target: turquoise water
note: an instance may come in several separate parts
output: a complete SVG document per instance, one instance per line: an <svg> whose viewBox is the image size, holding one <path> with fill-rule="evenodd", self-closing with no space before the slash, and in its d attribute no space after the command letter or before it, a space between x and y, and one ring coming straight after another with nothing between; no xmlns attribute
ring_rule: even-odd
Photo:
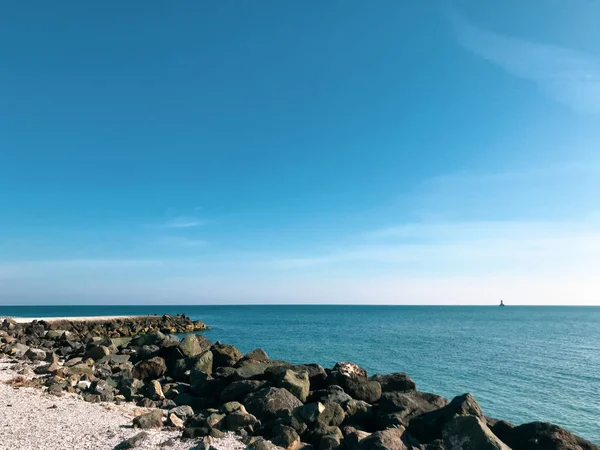
<svg viewBox="0 0 600 450"><path fill-rule="evenodd" d="M414 379L420 389L451 397L466 392L473 392L487 415L519 423L537 420L554 422L596 443L600 443L600 308L568 307L510 307L356 306L84 306L0 307L0 315L29 316L63 316L185 313L195 319L201 319L213 328L205 333L208 338L233 344L245 352L261 346L273 358L299 362L317 362L328 367L341 360L354 361L372 373L405 371Z"/></svg>

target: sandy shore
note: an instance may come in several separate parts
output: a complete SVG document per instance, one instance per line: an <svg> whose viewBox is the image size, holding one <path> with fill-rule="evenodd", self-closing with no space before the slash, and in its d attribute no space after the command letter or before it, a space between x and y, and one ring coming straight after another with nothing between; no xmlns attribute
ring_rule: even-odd
<svg viewBox="0 0 600 450"><path fill-rule="evenodd" d="M5 383L18 375L16 369L20 368L6 359L0 359L0 448L15 450L112 450L119 443L137 434L142 430L132 429L132 417L147 411L129 403L118 405L110 403L88 403L75 394L68 394L58 397L45 393L42 389L27 387L15 388ZM196 444L192 441L181 441L179 437L181 433L177 431L148 430L150 436L138 449L145 450L167 448L171 450L192 450ZM241 450L246 447L233 435L228 435L226 438L214 441L213 445L219 450Z"/></svg>
<svg viewBox="0 0 600 450"><path fill-rule="evenodd" d="M44 321L48 322L65 321L88 322L96 322L109 321L117 319L129 319L141 317L161 317L159 316L75 316L73 317L9 317L13 320L18 323L29 323L35 321ZM4 319L5 317L0 317L0 321Z"/></svg>

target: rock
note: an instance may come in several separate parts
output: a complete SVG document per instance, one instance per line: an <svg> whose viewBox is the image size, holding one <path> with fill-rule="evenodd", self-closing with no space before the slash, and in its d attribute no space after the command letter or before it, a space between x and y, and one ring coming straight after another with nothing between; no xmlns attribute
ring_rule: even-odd
<svg viewBox="0 0 600 450"><path fill-rule="evenodd" d="M370 403L376 402L380 399L382 392L380 383L376 381L356 381L351 379L347 379L344 389L352 398Z"/></svg>
<svg viewBox="0 0 600 450"><path fill-rule="evenodd" d="M223 344L215 344L211 350L213 354L213 363L215 367L232 367L244 356L238 349L231 345Z"/></svg>
<svg viewBox="0 0 600 450"><path fill-rule="evenodd" d="M165 360L160 357L155 357L148 360L138 362L133 369L133 377L144 380L160 378L167 371Z"/></svg>
<svg viewBox="0 0 600 450"><path fill-rule="evenodd" d="M512 450L501 441L491 432L482 419L476 416L468 415L464 415L456 417L446 424L443 430L443 440L446 446L447 450ZM549 447L543 447L545 450Z"/></svg>
<svg viewBox="0 0 600 450"><path fill-rule="evenodd" d="M494 433L505 443L514 450L600 450L600 446L596 445L577 436L558 426L549 423L539 422L533 422L511 428L506 426L499 427L494 425Z"/></svg>
<svg viewBox="0 0 600 450"><path fill-rule="evenodd" d="M278 446L262 438L259 438L250 444L246 449L247 450L278 450L283 448Z"/></svg>
<svg viewBox="0 0 600 450"><path fill-rule="evenodd" d="M190 375L190 388L193 393L199 396L205 396L209 395L213 392L215 384L215 380L208 374L199 370L193 370Z"/></svg>
<svg viewBox="0 0 600 450"><path fill-rule="evenodd" d="M208 340L202 336L194 334L187 334L181 341L178 346L178 348L181 352L183 356L188 357L193 357L201 354L211 349L212 343Z"/></svg>
<svg viewBox="0 0 600 450"><path fill-rule="evenodd" d="M141 347L140 347L137 353L138 360L144 360L152 358L156 356L159 356L160 350L160 348L156 345L145 345Z"/></svg>
<svg viewBox="0 0 600 450"><path fill-rule="evenodd" d="M263 349L258 348L250 352L245 355L238 361L237 366L240 367L248 363L259 362L269 361L269 357Z"/></svg>
<svg viewBox="0 0 600 450"><path fill-rule="evenodd" d="M323 437L330 436L334 436L333 442L340 442L343 438L341 431L338 427L324 425L322 422L317 422L314 426L308 429L302 436L303 440L305 440L316 448L320 448L322 441L324 446L328 446L332 444L330 437L323 441Z"/></svg>
<svg viewBox="0 0 600 450"><path fill-rule="evenodd" d="M269 361L257 362L253 361L249 364L243 366L232 370L231 376L237 380L254 379L262 380L266 378L266 371L275 368L289 368L293 366L289 363L280 361L268 360Z"/></svg>
<svg viewBox="0 0 600 450"><path fill-rule="evenodd" d="M243 412L247 412L244 406L240 403L236 401L232 401L226 403L221 406L220 410L225 413L230 413L235 411L242 410Z"/></svg>
<svg viewBox="0 0 600 450"><path fill-rule="evenodd" d="M208 427L186 427L183 431L181 438L184 439L193 439L208 436L210 435L211 431Z"/></svg>
<svg viewBox="0 0 600 450"><path fill-rule="evenodd" d="M227 429L231 431L235 431L241 428L246 428L244 427L255 425L258 421L254 415L246 413L240 410L231 413L226 416L225 421Z"/></svg>
<svg viewBox="0 0 600 450"><path fill-rule="evenodd" d="M297 408L294 413L302 422L307 423L312 423L317 421L322 413L325 411L325 405L319 402L312 403L306 404Z"/></svg>
<svg viewBox="0 0 600 450"><path fill-rule="evenodd" d="M368 381L368 376L366 370L351 362L337 362L329 374L330 384L338 385L344 387L346 381L350 379L356 381Z"/></svg>
<svg viewBox="0 0 600 450"><path fill-rule="evenodd" d="M270 440L274 444L288 450L298 450L300 446L300 438L297 432L291 427L284 425L278 425L271 431L274 437Z"/></svg>
<svg viewBox="0 0 600 450"><path fill-rule="evenodd" d="M147 386L147 397L153 400L161 400L165 398L160 382L157 380L151 380Z"/></svg>
<svg viewBox="0 0 600 450"><path fill-rule="evenodd" d="M211 375L213 370L213 353L210 351L206 351L200 355L186 360L186 365L189 370L198 370L206 373Z"/></svg>
<svg viewBox="0 0 600 450"><path fill-rule="evenodd" d="M165 339L165 335L159 331L155 331L147 334L141 334L137 336L131 340L131 345L137 347L148 346L153 345L157 345Z"/></svg>
<svg viewBox="0 0 600 450"><path fill-rule="evenodd" d="M220 428L221 423L223 422L226 416L225 414L213 413L207 417L206 420L206 424L214 429L215 427Z"/></svg>
<svg viewBox="0 0 600 450"><path fill-rule="evenodd" d="M310 385L310 390L315 390L322 389L326 388L327 374L325 370L321 365L317 364L304 364L296 367L307 371L309 379Z"/></svg>
<svg viewBox="0 0 600 450"><path fill-rule="evenodd" d="M332 403L336 403L341 404L348 401L353 400L349 395L345 393L343 389L339 386L335 385L331 385L326 389L312 392L309 396L307 400L311 402L318 401L322 402L323 404Z"/></svg>
<svg viewBox="0 0 600 450"><path fill-rule="evenodd" d="M258 391L247 395L244 400L244 404L249 412L262 420L268 420L275 419L284 415L290 415L294 409L303 404L292 394L284 388L265 388Z"/></svg>
<svg viewBox="0 0 600 450"><path fill-rule="evenodd" d="M417 417L410 421L409 432L422 442L425 443L433 441L442 437L442 431L446 424L453 420L455 417L471 415L485 421L484 416L475 398L470 394L464 394L454 398L449 404L439 409L427 412Z"/></svg>
<svg viewBox="0 0 600 450"><path fill-rule="evenodd" d="M301 402L305 402L308 396L310 388L310 384L307 371L298 371L291 369L287 369L277 377L276 386L286 389L298 398Z"/></svg>
<svg viewBox="0 0 600 450"><path fill-rule="evenodd" d="M184 428L184 422L180 417L175 414L170 413L168 416L169 424L177 428Z"/></svg>
<svg viewBox="0 0 600 450"><path fill-rule="evenodd" d="M22 357L28 352L29 348L28 346L20 343L14 343L10 345L9 350L7 353L13 356L18 357Z"/></svg>
<svg viewBox="0 0 600 450"><path fill-rule="evenodd" d="M134 449L140 447L143 442L148 439L150 435L145 431L137 434L131 438L123 441L114 448L114 450L123 450Z"/></svg>
<svg viewBox="0 0 600 450"><path fill-rule="evenodd" d="M324 423L325 425L338 427L343 423L345 419L345 415L344 411L340 405L336 403L327 403L324 409L318 417L318 421Z"/></svg>
<svg viewBox="0 0 600 450"><path fill-rule="evenodd" d="M154 410L149 413L138 416L133 419L133 423L134 427L145 429L154 428L158 428L162 427L163 423L162 419L163 417L163 412L160 410Z"/></svg>
<svg viewBox="0 0 600 450"><path fill-rule="evenodd" d="M194 416L194 412L192 408L191 407L187 405L182 405L184 406L178 406L173 408L169 410L169 414L174 414L181 418L185 420L190 417Z"/></svg>
<svg viewBox="0 0 600 450"><path fill-rule="evenodd" d="M360 442L371 434L367 432L353 428L348 426L349 427L344 427L343 432L344 438L344 442L348 450L361 450Z"/></svg>
<svg viewBox="0 0 600 450"><path fill-rule="evenodd" d="M84 374L90 376L92 376L94 371L92 367L87 364L83 363L79 363L72 366L68 368L68 373L73 374Z"/></svg>
<svg viewBox="0 0 600 450"><path fill-rule="evenodd" d="M343 403L342 407L345 413L346 418L344 423L359 426L370 430L373 426L374 418L374 407L363 401L353 399Z"/></svg>
<svg viewBox="0 0 600 450"><path fill-rule="evenodd" d="M382 392L403 391L412 391L416 390L416 385L412 379L405 373L391 373L393 374L380 375L376 375L370 378L370 380L379 382L381 386Z"/></svg>
<svg viewBox="0 0 600 450"><path fill-rule="evenodd" d="M34 361L44 361L46 358L46 354L44 350L34 348L30 348L25 352L24 356L28 358L29 360Z"/></svg>
<svg viewBox="0 0 600 450"><path fill-rule="evenodd" d="M430 411L438 409L446 405L447 401L443 397L433 394L416 391L410 392L387 392L382 394L377 412L376 421L378 428L382 429L397 425L401 425L406 426L415 417Z"/></svg>
<svg viewBox="0 0 600 450"><path fill-rule="evenodd" d="M405 430L401 426L397 428L391 428L373 433L360 441L360 450L408 450L402 439Z"/></svg>
<svg viewBox="0 0 600 450"><path fill-rule="evenodd" d="M253 380L241 380L239 381L235 381L231 383L222 390L220 396L220 401L224 403L231 401L238 401L244 398L248 394L256 391L264 387L266 383L265 381Z"/></svg>
<svg viewBox="0 0 600 450"><path fill-rule="evenodd" d="M92 345L86 352L84 357L93 359L94 361L98 361L105 357L110 355L112 353L108 347L104 346Z"/></svg>
<svg viewBox="0 0 600 450"><path fill-rule="evenodd" d="M342 448L341 439L338 435L326 435L321 438L318 448L320 450L337 450Z"/></svg>

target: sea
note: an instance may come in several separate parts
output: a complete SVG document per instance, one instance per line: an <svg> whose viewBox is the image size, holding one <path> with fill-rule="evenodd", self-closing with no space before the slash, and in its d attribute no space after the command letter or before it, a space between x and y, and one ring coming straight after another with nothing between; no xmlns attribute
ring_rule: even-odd
<svg viewBox="0 0 600 450"><path fill-rule="evenodd" d="M409 374L420 390L440 394L450 398L469 391L475 396L486 415L519 424L534 421L545 421L557 424L600 445L600 307L446 306L202 306L117 306L0 306L0 315L27 317L173 314L184 313L213 327L203 334L211 340L232 344L244 352L260 347L272 358L299 363L318 363L331 368L337 361L353 361L372 374L402 371Z"/></svg>

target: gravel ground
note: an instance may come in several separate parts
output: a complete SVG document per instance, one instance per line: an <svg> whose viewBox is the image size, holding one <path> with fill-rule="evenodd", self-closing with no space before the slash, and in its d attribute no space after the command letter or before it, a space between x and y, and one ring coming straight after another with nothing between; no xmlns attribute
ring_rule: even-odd
<svg viewBox="0 0 600 450"><path fill-rule="evenodd" d="M0 450L111 450L122 441L136 435L140 430L133 429L131 425L133 416L145 411L130 404L117 405L108 403L98 404L88 403L75 394L68 394L58 397L47 394L42 389L25 387L15 388L5 383L18 375L11 367L15 366L7 360L0 360ZM180 432L174 431L158 431L148 430L150 437L141 444L140 450L162 449L171 450L190 450L196 446L193 442L179 440ZM224 439L212 441L217 450L242 450L246 447L233 435L227 435Z"/></svg>

